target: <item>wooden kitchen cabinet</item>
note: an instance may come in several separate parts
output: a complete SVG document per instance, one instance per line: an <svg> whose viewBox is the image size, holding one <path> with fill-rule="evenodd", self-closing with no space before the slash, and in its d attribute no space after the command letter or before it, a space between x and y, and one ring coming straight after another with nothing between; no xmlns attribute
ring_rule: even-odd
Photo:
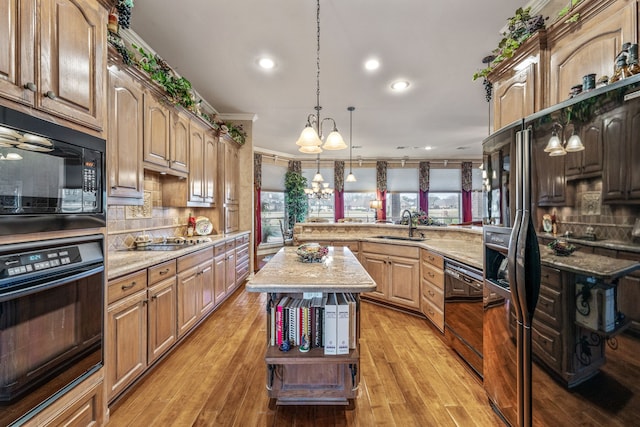
<svg viewBox="0 0 640 427"><path fill-rule="evenodd" d="M143 205L144 176L142 164L143 148L143 92L141 86L125 73L112 67L108 74L108 99L109 135L107 143L108 149L108 162L107 166L108 176L107 194L109 204Z"/></svg>
<svg viewBox="0 0 640 427"><path fill-rule="evenodd" d="M442 332L444 332L444 258L440 255L432 252L425 249L421 249L421 266L420 264L421 278L420 284L421 292L421 312Z"/></svg>
<svg viewBox="0 0 640 427"><path fill-rule="evenodd" d="M631 108L620 107L604 117L603 125L604 162L603 183L603 202L614 203L640 203L640 170L637 166L640 162L640 148L637 143L637 136L640 129L640 109L636 104L631 104Z"/></svg>
<svg viewBox="0 0 640 427"><path fill-rule="evenodd" d="M374 280L377 286L376 291L364 294L362 296L370 296L375 299L383 300L392 304L416 310L420 310L419 271L419 248L414 247L363 242L361 258L364 267Z"/></svg>
<svg viewBox="0 0 640 427"><path fill-rule="evenodd" d="M176 260L171 260L148 269L148 364L152 363L168 350L177 340L177 321L176 323L177 304Z"/></svg>
<svg viewBox="0 0 640 427"><path fill-rule="evenodd" d="M567 180L591 178L601 176L603 168L603 158L602 117L597 117L591 122L581 127L578 133L583 143L585 149L581 151L567 153L565 163L565 175Z"/></svg>
<svg viewBox="0 0 640 427"><path fill-rule="evenodd" d="M189 153L190 166L189 177L189 201L194 202L204 202L204 167L205 149L204 128L193 121L190 122L190 135L189 142L190 146Z"/></svg>
<svg viewBox="0 0 640 427"><path fill-rule="evenodd" d="M235 263L236 265L235 270L236 278L236 287L241 285L244 280L249 276L249 236L250 235L246 234L242 236L235 239L236 245L235 253L236 255Z"/></svg>
<svg viewBox="0 0 640 427"><path fill-rule="evenodd" d="M161 103L157 98L147 91L144 95L144 160L145 166L151 169L165 172L169 168L171 156L170 151L170 125L171 121L169 108Z"/></svg>
<svg viewBox="0 0 640 427"><path fill-rule="evenodd" d="M171 155L170 162L170 168L185 173L189 172L190 167L189 162L190 122L188 116L172 109L171 113L170 132L170 151Z"/></svg>
<svg viewBox="0 0 640 427"><path fill-rule="evenodd" d="M224 227L226 233L231 233L239 230L239 196L238 192L239 174L239 156L238 149L232 139L225 135L220 141L219 145L220 161L222 172L221 176L223 191L224 202L223 213Z"/></svg>
<svg viewBox="0 0 640 427"><path fill-rule="evenodd" d="M523 70L508 78L499 80L494 84L494 110L496 113L494 116L494 129L500 129L505 126L532 114L536 111L534 102L535 78L535 70L536 64L531 64Z"/></svg>
<svg viewBox="0 0 640 427"><path fill-rule="evenodd" d="M99 132L103 129L105 100L106 46L106 34L107 10L97 2L86 0L66 0L34 1L7 0L0 5L0 38L8 42L8 48L0 59L0 96L9 100L90 128Z"/></svg>
<svg viewBox="0 0 640 427"><path fill-rule="evenodd" d="M106 381L108 400L114 398L143 373L147 366L147 293L145 284L145 289L109 305L107 310L106 367ZM109 286L119 286L120 280L116 280L114 284L109 282ZM142 274L146 275L146 269Z"/></svg>
<svg viewBox="0 0 640 427"><path fill-rule="evenodd" d="M229 295L235 290L236 286L236 264L235 241L233 240L226 242L225 269L225 286L227 295Z"/></svg>
<svg viewBox="0 0 640 427"><path fill-rule="evenodd" d="M227 263L225 243L223 242L214 247L214 286L215 304L218 305L227 297L227 280L226 267Z"/></svg>
<svg viewBox="0 0 640 427"><path fill-rule="evenodd" d="M178 301L177 317L178 331L178 336L181 337L200 321L213 307L211 303L214 299L213 249L214 248L209 248L178 258L177 263L178 291L177 295Z"/></svg>
<svg viewBox="0 0 640 427"><path fill-rule="evenodd" d="M535 177L532 185L534 196L537 201L538 206L566 206L565 164L565 156L549 156L544 150L552 133L551 130L551 124L546 124L537 128L532 134L532 153Z"/></svg>

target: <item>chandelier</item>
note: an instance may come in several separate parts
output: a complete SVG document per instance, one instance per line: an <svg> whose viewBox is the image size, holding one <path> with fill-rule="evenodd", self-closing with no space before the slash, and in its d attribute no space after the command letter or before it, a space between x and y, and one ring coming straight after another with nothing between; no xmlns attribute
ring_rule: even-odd
<svg viewBox="0 0 640 427"><path fill-rule="evenodd" d="M339 132L334 119L329 117L322 119L320 117L320 111L322 107L320 105L320 0L317 0L316 19L317 29L316 40L317 44L316 55L316 99L315 114L309 114L305 127L296 143L299 147L300 152L308 154L318 154L324 150L338 150L348 148ZM326 121L331 121L333 125L332 131L328 135L324 144L322 142L322 124Z"/></svg>
<svg viewBox="0 0 640 427"><path fill-rule="evenodd" d="M323 177L320 172L319 167L319 154L316 163L317 161L317 171L311 183L311 188L305 188L305 192L309 199L329 199L334 194L334 189L329 188L329 183L325 183Z"/></svg>

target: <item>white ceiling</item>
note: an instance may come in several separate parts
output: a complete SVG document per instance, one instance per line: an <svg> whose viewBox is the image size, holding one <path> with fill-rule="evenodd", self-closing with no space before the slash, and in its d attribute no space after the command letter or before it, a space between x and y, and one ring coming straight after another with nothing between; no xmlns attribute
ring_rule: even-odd
<svg viewBox="0 0 640 427"><path fill-rule="evenodd" d="M494 49L501 37L500 32L516 8L525 4L525 0L394 0L321 0L320 104L322 117L334 117L345 140L349 145L349 106L354 106L352 137L354 158L465 159L481 159L481 140L488 135L489 113L482 82L472 80L472 74L483 67L482 58ZM222 114L256 114L253 131L253 146L304 159L316 156L299 154L295 142L316 102L316 0L194 0L179 2L172 0L135 0L131 28L178 72L189 80L204 99ZM260 55L270 55L276 62L276 67L266 73L257 66ZM398 78L411 81L411 87L402 93L392 93L389 84ZM381 66L376 72L367 72L362 65L370 56L380 59ZM350 150L323 152L322 158L348 159ZM430 152L423 149L428 145L434 147Z"/></svg>

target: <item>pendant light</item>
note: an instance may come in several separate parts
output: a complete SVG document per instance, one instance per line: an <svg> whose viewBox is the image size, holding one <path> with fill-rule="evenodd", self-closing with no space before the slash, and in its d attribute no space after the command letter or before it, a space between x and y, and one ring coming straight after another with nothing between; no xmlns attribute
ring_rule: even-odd
<svg viewBox="0 0 640 427"><path fill-rule="evenodd" d="M349 140L350 140L349 147L349 164L350 166L349 173L346 179L346 182L355 182L357 181L355 176L352 171L352 116L353 112L355 109L355 107L351 106L347 108L350 113L350 127Z"/></svg>
<svg viewBox="0 0 640 427"><path fill-rule="evenodd" d="M338 130L334 118L320 118L320 111L322 107L320 105L320 0L317 0L316 17L317 30L316 37L317 46L316 51L316 99L315 114L309 114L305 127L296 143L299 147L300 152L308 154L318 154L324 150L338 150L348 148ZM327 120L331 121L333 125L332 130L327 137L322 147L322 123Z"/></svg>

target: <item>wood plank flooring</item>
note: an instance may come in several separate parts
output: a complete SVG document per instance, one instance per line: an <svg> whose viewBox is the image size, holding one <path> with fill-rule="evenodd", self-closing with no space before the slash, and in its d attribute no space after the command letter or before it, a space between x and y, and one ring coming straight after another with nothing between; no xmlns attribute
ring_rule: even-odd
<svg viewBox="0 0 640 427"><path fill-rule="evenodd" d="M247 293L241 287L175 350L129 393L112 406L109 427L140 426L417 426L501 426L501 422L491 409L481 384L461 363L424 319L364 302L361 313L361 381L354 410L331 406L284 406L269 410L265 386L266 376L264 357L266 334L265 294Z"/></svg>

